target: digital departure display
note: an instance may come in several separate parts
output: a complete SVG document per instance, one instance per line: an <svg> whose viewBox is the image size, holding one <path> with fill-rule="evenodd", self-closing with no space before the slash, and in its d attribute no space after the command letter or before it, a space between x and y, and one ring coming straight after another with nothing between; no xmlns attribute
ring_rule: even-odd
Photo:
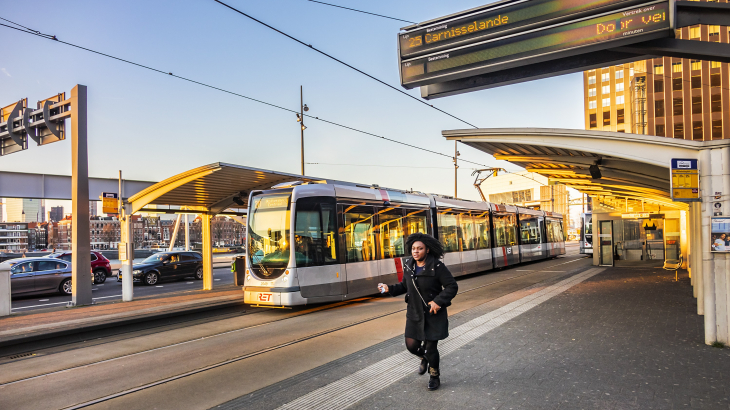
<svg viewBox="0 0 730 410"><path fill-rule="evenodd" d="M530 0L502 6L497 5L487 10L480 12L476 12L472 15L436 23L426 27L408 32L399 36L401 57L413 57L427 52L454 46L466 42L473 42L487 39L518 28L525 28L536 23L544 24L561 22L567 19L575 19L591 12L598 12L603 9L613 9L638 4L642 0Z"/></svg>
<svg viewBox="0 0 730 410"><path fill-rule="evenodd" d="M461 77L467 77L463 73L510 61L569 50L601 43L636 37L663 30L669 33L670 23L668 2L647 4L598 17L565 23L555 27L493 40L488 40L471 46L447 50L443 52L401 62L401 82L407 89L427 83L433 83L434 78L443 77L458 72Z"/></svg>

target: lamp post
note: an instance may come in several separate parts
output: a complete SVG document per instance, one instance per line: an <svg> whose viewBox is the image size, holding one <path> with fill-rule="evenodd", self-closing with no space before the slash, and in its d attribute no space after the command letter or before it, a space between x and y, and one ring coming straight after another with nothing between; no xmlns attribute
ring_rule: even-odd
<svg viewBox="0 0 730 410"><path fill-rule="evenodd" d="M300 124L301 134L301 174L304 175L305 173L304 150L304 130L307 128L304 124L304 112L308 111L309 109L306 104L303 103L303 88L304 87L300 86L300 112L297 116L297 120Z"/></svg>

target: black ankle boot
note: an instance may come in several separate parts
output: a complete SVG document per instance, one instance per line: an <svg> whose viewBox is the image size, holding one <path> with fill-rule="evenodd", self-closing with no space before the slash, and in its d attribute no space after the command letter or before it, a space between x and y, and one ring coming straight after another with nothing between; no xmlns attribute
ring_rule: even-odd
<svg viewBox="0 0 730 410"><path fill-rule="evenodd" d="M424 357L423 357L419 366L418 373L420 375L421 375L425 374L428 369L428 360Z"/></svg>
<svg viewBox="0 0 730 410"><path fill-rule="evenodd" d="M440 374L439 370L432 367L430 369L429 367L429 372L430 376L428 386L428 390L432 391L437 390L440 386Z"/></svg>

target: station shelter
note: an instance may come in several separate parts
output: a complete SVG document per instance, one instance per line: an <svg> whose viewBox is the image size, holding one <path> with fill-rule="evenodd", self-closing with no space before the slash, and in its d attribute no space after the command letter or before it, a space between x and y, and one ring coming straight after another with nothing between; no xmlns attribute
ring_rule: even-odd
<svg viewBox="0 0 730 410"><path fill-rule="evenodd" d="M696 141L616 132L538 128L495 128L442 131L445 139L457 141L548 178L551 184L564 184L592 197L593 264L599 266L646 266L662 268L664 261L680 261L689 272L699 315L704 315L706 343L721 342L730 344L730 216L724 221L723 216L730 215L730 140ZM670 172L673 160L694 160L699 172L698 202L673 201Z"/></svg>
<svg viewBox="0 0 730 410"><path fill-rule="evenodd" d="M122 263L122 292L124 301L131 301L133 297L132 267L133 251L126 251L134 248L130 216L140 212L199 215L201 219L203 268L203 290L213 289L213 235L211 231L211 219L217 215L229 216L241 223L245 223L245 217L251 191L270 188L281 183L296 181L308 182L325 181L325 179L311 177L218 162L192 169L173 176L146 188L123 200L121 234L120 259ZM172 237L171 244L176 240Z"/></svg>

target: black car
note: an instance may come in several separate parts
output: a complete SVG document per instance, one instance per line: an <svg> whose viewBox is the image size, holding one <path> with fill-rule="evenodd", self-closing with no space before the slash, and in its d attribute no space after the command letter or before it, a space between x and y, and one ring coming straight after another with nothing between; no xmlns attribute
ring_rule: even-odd
<svg viewBox="0 0 730 410"><path fill-rule="evenodd" d="M203 277L203 269L202 254L195 252L159 252L147 258L141 262L133 265L133 281L142 283L146 285L154 285L163 280L180 280L191 276L201 281ZM122 273L120 269L116 280L121 283L122 277Z"/></svg>

